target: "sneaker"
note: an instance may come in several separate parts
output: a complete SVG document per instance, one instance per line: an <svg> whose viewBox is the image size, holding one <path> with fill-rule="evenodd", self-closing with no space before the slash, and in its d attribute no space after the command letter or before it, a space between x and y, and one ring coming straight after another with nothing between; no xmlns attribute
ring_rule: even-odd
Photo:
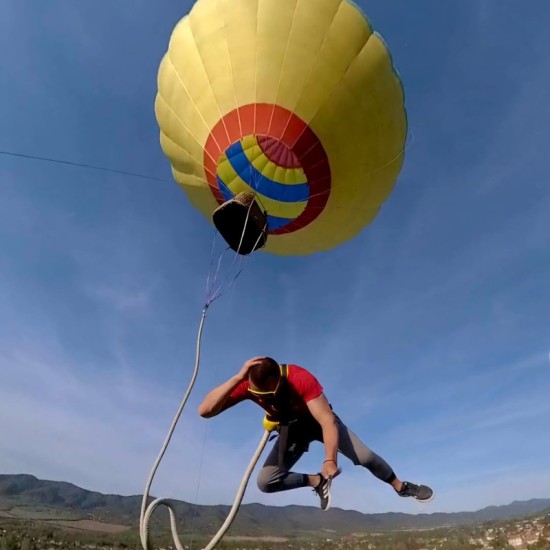
<svg viewBox="0 0 550 550"><path fill-rule="evenodd" d="M320 506L323 511L328 510L330 506L331 496L331 491L330 493L332 478L326 478L319 472L320 480L319 484L312 490L320 497Z"/></svg>
<svg viewBox="0 0 550 550"><path fill-rule="evenodd" d="M397 491L398 495L402 497L412 497L421 502L428 502L432 500L434 496L431 488L425 485L417 485L410 482L404 481L402 489L399 491Z"/></svg>

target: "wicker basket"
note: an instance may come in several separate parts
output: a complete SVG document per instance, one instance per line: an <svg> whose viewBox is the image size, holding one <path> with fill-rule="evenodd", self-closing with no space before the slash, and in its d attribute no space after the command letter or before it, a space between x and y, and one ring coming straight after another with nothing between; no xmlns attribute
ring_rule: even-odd
<svg viewBox="0 0 550 550"><path fill-rule="evenodd" d="M247 255L264 246L267 239L267 217L256 201L254 193L242 192L218 207L213 213L213 222L219 232L231 248L241 255Z"/></svg>

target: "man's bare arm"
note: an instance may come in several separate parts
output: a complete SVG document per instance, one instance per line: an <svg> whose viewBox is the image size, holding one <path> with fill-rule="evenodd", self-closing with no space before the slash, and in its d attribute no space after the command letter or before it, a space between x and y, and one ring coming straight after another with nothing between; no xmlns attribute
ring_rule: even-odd
<svg viewBox="0 0 550 550"><path fill-rule="evenodd" d="M325 460L321 471L325 477L335 477L339 472L337 464L337 457L339 442L338 428L335 416L324 394L312 400L307 403L308 408L314 418L320 425L322 430L325 449Z"/></svg>
<svg viewBox="0 0 550 550"><path fill-rule="evenodd" d="M232 391L242 382L243 378L239 375L235 375L224 383L210 391L199 406L198 411L199 415L204 418L210 418L215 416L224 410L224 407Z"/></svg>
<svg viewBox="0 0 550 550"><path fill-rule="evenodd" d="M226 403L232 392L243 380L247 379L250 368L254 366L263 357L255 357L245 362L238 374L234 376L219 386L210 391L203 400L198 409L199 415L204 418L210 418L215 416L222 412Z"/></svg>

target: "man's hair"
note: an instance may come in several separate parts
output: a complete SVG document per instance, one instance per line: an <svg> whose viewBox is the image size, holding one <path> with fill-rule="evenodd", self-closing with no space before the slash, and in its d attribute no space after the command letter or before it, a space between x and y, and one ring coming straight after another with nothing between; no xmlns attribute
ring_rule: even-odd
<svg viewBox="0 0 550 550"><path fill-rule="evenodd" d="M265 357L257 364L252 367L249 371L249 380L255 387L263 389L270 386L273 380L278 380L280 373L279 364L273 359L269 357Z"/></svg>

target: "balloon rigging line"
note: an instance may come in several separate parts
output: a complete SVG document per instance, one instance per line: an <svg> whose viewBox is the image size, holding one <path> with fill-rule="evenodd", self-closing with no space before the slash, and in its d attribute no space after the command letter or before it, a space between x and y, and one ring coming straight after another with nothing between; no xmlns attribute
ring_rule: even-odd
<svg viewBox="0 0 550 550"><path fill-rule="evenodd" d="M230 276L230 273L224 278L215 291L213 289L220 271L220 266L223 255L229 250L229 246L219 258L217 268L210 286L210 290L207 290L207 303L210 304L220 297L224 284L228 290L234 285L234 284L246 265L249 256L240 254L241 249L248 221L251 209L253 205L253 200L248 204L247 213L236 254L234 254L229 270L233 270L236 262L238 263L237 268L237 272L229 282L227 281ZM258 245L264 233L260 233L257 238L252 249L254 251ZM263 230L267 231L267 220ZM210 273L207 279L210 280Z"/></svg>
<svg viewBox="0 0 550 550"><path fill-rule="evenodd" d="M231 247L226 247L218 259L216 270L212 278L211 276L213 260L217 231L215 230L213 236L209 271L207 279L206 300L206 304L209 305L220 297L224 286L228 289L232 287L244 268L243 261L243 257L238 254L234 254L232 262L228 269L228 274L224 277L215 290L213 290L218 280L222 261L225 254ZM238 257L239 264L237 272L229 282L228 281L230 275L229 270L232 270ZM246 224L244 224L242 233L241 240L245 230Z"/></svg>
<svg viewBox="0 0 550 550"><path fill-rule="evenodd" d="M240 241L237 249L237 253L240 252L245 233L248 221L250 214L254 201L250 201L247 209L247 213L241 234ZM255 251L264 233L260 233L251 251ZM262 231L267 231L268 227L267 218ZM254 193L254 199L258 198L258 193ZM264 208L264 212L267 213L267 212Z"/></svg>
<svg viewBox="0 0 550 550"><path fill-rule="evenodd" d="M227 289L230 289L234 284L246 265L248 259L248 255L244 256L239 253L240 252L246 229L251 209L253 205L253 201L251 201L248 206L247 211L247 215L244 222L239 244L237 248L237 253L233 256L233 261L230 267L234 268L236 260L238 262L237 273L227 285ZM217 291L217 295L210 301L217 299L221 293L224 282L223 280ZM252 249L254 252L264 233L260 233ZM267 229L267 221L263 228L265 232ZM215 278L219 270L219 265L216 274Z"/></svg>
<svg viewBox="0 0 550 550"><path fill-rule="evenodd" d="M112 173L156 181L165 182L172 182L169 179L152 176L121 170L109 168L83 163L81 163L48 157L45 157L8 151L0 150L0 154L7 156L53 163L77 167Z"/></svg>
<svg viewBox="0 0 550 550"><path fill-rule="evenodd" d="M127 171L108 168L82 163L33 155L0 150L0 154L20 158L29 159L53 163L83 168L123 175L156 181L172 183L172 180ZM414 132L411 132L411 140L398 152L396 156L385 163L373 169L365 174L365 178L389 166L399 159L413 145L415 137ZM267 210L263 204L259 196L259 186L252 172L252 167L250 167L251 177L251 188L257 192L255 196L263 210L267 213ZM308 201L313 198L327 193L327 190L307 196ZM344 181L339 184L332 185L330 191L346 184L348 182Z"/></svg>
<svg viewBox="0 0 550 550"><path fill-rule="evenodd" d="M206 283L206 289L205 293L206 297L206 301L207 303L212 289L210 281L211 277L212 268L216 241L217 230L214 229L212 241L210 257L208 273ZM217 271L214 277L214 281L217 275ZM218 265L219 267L219 262Z"/></svg>
<svg viewBox="0 0 550 550"><path fill-rule="evenodd" d="M222 261L225 254L229 249L227 246L218 258L216 270L214 274L207 290L205 303L209 305L219 298L224 284L225 278L222 281L214 291L214 288L217 283ZM211 275L211 268L208 276L208 280L210 280ZM215 244L215 235L214 240L213 244Z"/></svg>
<svg viewBox="0 0 550 550"><path fill-rule="evenodd" d="M237 248L237 254L241 253L240 252L243 241L244 238L247 225L250 214L251 209L254 202L255 201L250 201L250 202L247 209L247 213L244 224L243 225L243 230L242 230L240 239L239 244Z"/></svg>
<svg viewBox="0 0 550 550"><path fill-rule="evenodd" d="M242 255L235 254L232 262L227 271L227 275L225 275L215 290L214 287L218 281L218 276L220 272L221 264L223 258L225 254L231 248L227 247L218 258L217 267L206 296L206 305L210 305L222 295L224 287L228 290L233 286L236 280L242 272L244 268L244 259ZM238 256L238 265L236 274L231 277L231 271L235 265Z"/></svg>

